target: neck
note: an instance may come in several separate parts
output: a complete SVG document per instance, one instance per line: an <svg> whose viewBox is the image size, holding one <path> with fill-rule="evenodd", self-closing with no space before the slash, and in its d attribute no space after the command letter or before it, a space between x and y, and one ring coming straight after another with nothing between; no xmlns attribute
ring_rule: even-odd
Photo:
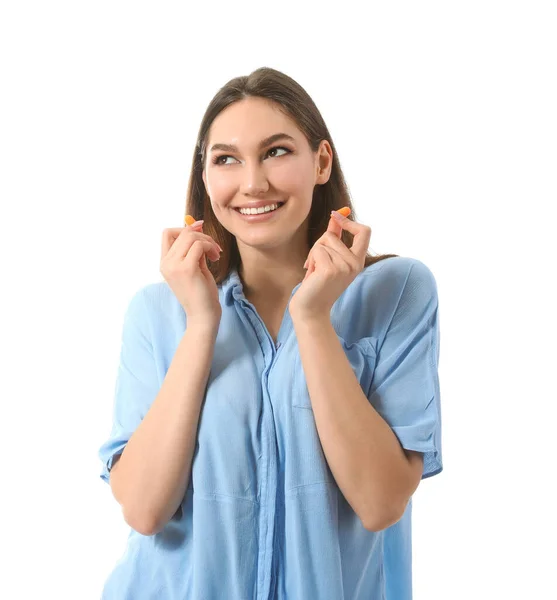
<svg viewBox="0 0 557 600"><path fill-rule="evenodd" d="M291 267L280 267L263 270L259 272L250 271L247 278L242 264L238 272L243 285L243 290L244 294L249 300L270 301L282 302L285 298L289 298L295 286L299 284L305 277L306 271L302 265Z"/></svg>

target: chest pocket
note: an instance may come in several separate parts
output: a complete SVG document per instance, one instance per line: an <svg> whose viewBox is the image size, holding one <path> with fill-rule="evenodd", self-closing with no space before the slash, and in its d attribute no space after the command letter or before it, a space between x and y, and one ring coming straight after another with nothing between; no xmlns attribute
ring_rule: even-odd
<svg viewBox="0 0 557 600"><path fill-rule="evenodd" d="M341 336L336 334L343 347L344 351L355 374L366 396L371 386L376 363L376 358L377 338L373 337L365 337L349 343ZM292 407L304 408L312 410L312 407L304 371L299 351L296 346L295 354L294 375L296 393L292 397Z"/></svg>

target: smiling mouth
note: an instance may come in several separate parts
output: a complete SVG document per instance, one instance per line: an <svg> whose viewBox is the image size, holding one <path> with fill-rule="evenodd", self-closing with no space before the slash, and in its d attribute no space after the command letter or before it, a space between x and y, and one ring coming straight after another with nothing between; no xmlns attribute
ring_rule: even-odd
<svg viewBox="0 0 557 600"><path fill-rule="evenodd" d="M243 214L247 216L254 215L252 216L263 214L265 214L269 212L273 212L277 210L285 204L287 202L277 202L277 208L272 210L273 211L268 211L249 213L241 213L240 211L240 207L235 207L234 210L235 210L241 214Z"/></svg>

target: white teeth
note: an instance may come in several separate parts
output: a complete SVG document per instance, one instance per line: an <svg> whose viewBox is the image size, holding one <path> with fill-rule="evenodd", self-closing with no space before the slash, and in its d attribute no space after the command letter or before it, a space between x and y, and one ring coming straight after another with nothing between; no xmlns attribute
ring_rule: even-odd
<svg viewBox="0 0 557 600"><path fill-rule="evenodd" d="M263 207L262 207L258 209L243 209L245 208L239 209L239 213L248 215L253 214L262 214L266 212L271 212L272 210L276 210L279 206L279 204L274 204Z"/></svg>

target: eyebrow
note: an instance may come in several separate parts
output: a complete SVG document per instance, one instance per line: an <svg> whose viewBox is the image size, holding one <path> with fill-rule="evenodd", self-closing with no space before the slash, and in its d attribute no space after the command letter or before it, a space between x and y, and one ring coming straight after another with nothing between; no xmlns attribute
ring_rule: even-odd
<svg viewBox="0 0 557 600"><path fill-rule="evenodd" d="M295 143L295 139L291 136L285 133L276 133L262 140L259 144L258 149L260 150L275 142L279 140L285 139ZM238 148L233 145L217 143L211 147L210 152L217 150L227 151L234 152L238 152Z"/></svg>

